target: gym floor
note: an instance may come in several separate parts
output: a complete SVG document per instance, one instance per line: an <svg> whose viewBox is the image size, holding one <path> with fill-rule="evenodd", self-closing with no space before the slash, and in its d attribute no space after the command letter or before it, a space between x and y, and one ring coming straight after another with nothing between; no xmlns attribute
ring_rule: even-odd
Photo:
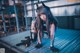
<svg viewBox="0 0 80 53"><path fill-rule="evenodd" d="M0 43L4 45L5 46L6 46L10 49L11 49L17 53L21 52L22 53L29 53L27 52L32 53L53 53L49 48L49 44L50 46L49 41L51 39L47 38L47 37L46 33L42 39L42 40L43 47L39 49L37 49L35 48L36 42L32 43L31 44L29 47L24 46L26 45L16 46L16 44L21 42L21 40L25 40L26 35L27 36L30 36L30 31L26 31L24 32L23 32L9 36L5 37L3 37L0 39ZM59 51L54 51L54 53L80 53L80 49L79 51L80 47L80 30L76 30L64 29L60 29L58 28L55 34L55 38L54 43L55 48L59 49L57 50Z"/></svg>

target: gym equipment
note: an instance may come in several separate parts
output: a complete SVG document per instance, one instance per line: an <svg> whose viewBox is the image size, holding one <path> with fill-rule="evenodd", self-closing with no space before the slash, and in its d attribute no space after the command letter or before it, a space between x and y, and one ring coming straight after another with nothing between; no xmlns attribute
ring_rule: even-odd
<svg viewBox="0 0 80 53"><path fill-rule="evenodd" d="M29 36L25 38L27 39L25 40L21 40L21 43L16 44L16 46L24 45L28 47L30 46L31 42L30 36Z"/></svg>

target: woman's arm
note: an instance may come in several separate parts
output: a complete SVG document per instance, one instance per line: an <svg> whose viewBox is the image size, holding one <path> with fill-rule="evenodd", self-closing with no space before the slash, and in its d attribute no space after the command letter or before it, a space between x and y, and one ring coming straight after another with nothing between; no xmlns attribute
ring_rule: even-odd
<svg viewBox="0 0 80 53"><path fill-rule="evenodd" d="M55 33L55 25L52 23L50 26L50 38L53 38Z"/></svg>

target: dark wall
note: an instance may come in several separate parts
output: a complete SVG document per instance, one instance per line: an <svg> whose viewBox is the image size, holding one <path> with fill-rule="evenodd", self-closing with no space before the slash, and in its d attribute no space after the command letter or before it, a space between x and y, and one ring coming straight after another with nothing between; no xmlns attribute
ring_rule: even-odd
<svg viewBox="0 0 80 53"><path fill-rule="evenodd" d="M80 16L56 16L56 17L58 20L58 26L59 28L72 29L76 29L80 30Z"/></svg>

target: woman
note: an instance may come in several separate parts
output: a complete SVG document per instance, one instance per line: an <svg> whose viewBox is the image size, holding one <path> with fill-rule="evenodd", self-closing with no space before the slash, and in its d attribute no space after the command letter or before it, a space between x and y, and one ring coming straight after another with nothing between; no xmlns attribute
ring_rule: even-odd
<svg viewBox="0 0 80 53"><path fill-rule="evenodd" d="M43 36L43 31L47 31L48 36L49 34L50 40L50 49L53 50L53 44L55 31L57 26L57 22L55 18L53 16L51 12L49 7L45 6L42 2L43 6L38 7L37 10L37 17L33 25L35 25L37 29L36 31L35 29L36 33L39 33L37 34L38 36L37 40L38 38L38 44L34 47L38 48L41 48L42 47L41 40L42 34ZM34 28L35 28L35 27L34 26Z"/></svg>

